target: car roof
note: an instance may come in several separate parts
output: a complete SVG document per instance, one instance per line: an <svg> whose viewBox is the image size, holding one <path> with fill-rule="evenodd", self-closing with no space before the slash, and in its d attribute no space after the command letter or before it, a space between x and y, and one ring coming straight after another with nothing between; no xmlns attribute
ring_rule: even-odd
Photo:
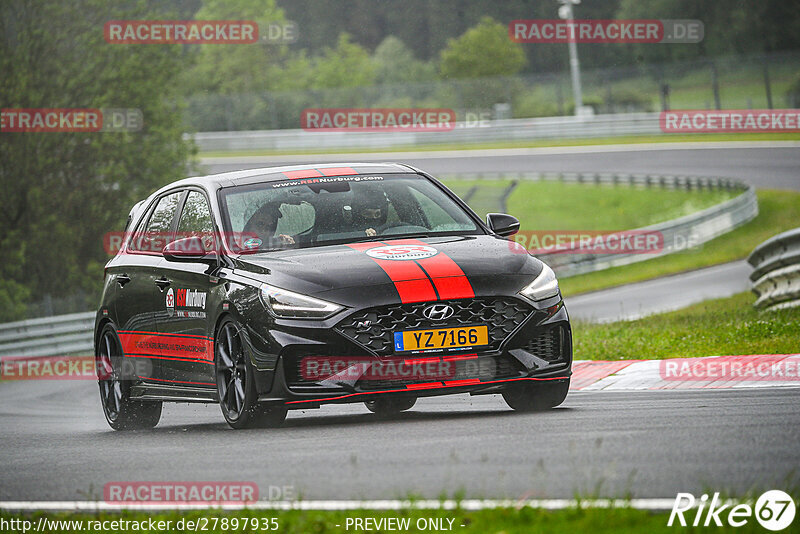
<svg viewBox="0 0 800 534"><path fill-rule="evenodd" d="M312 164L271 167L233 171L222 173L188 178L171 183L159 189L153 195L157 195L164 191L175 188L196 185L212 190L222 187L230 187L254 183L293 179L332 176L401 173L414 173L420 171L408 165L395 163L320 163Z"/></svg>

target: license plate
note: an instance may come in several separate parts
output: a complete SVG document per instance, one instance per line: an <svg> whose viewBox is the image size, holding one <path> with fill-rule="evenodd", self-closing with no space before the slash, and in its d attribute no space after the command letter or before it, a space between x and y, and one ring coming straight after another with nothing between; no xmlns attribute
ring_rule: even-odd
<svg viewBox="0 0 800 534"><path fill-rule="evenodd" d="M488 329L487 325L475 326L404 331L394 333L394 347L396 352L472 347L488 345Z"/></svg>

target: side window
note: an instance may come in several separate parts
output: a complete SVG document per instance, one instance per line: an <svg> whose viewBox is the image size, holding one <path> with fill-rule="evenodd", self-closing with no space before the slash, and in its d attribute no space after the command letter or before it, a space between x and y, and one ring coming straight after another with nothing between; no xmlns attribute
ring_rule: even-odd
<svg viewBox="0 0 800 534"><path fill-rule="evenodd" d="M190 191L185 202L178 224L176 238L178 239L195 236L200 238L206 251L214 250L214 232L213 221L208 203L205 197L202 193L195 191Z"/></svg>
<svg viewBox="0 0 800 534"><path fill-rule="evenodd" d="M169 234L172 222L176 213L178 205L182 192L175 192L161 198L157 203L147 223L142 230L135 232L129 247L132 250L144 252L160 252L169 241Z"/></svg>

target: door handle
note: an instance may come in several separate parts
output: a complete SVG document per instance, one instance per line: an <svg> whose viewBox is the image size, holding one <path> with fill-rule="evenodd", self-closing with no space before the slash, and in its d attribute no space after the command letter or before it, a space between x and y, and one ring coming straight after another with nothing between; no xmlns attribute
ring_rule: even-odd
<svg viewBox="0 0 800 534"><path fill-rule="evenodd" d="M159 288L162 291L167 288L171 284L171 280L170 280L165 277L161 277L163 278L157 279L154 282Z"/></svg>
<svg viewBox="0 0 800 534"><path fill-rule="evenodd" d="M130 276L126 274L121 274L116 277L116 279L121 289L126 284L130 282L131 280Z"/></svg>

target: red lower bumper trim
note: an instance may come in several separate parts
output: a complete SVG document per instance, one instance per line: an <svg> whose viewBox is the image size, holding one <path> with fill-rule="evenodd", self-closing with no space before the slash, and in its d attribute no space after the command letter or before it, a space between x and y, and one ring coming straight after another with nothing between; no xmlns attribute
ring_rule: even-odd
<svg viewBox="0 0 800 534"><path fill-rule="evenodd" d="M538 378L529 377L517 378L480 382L480 381L469 384L461 384L462 381L449 382L442 386L419 388L420 389L445 389L455 387L460 387L464 385L489 385L501 383L523 381L547 381L568 379L568 376L562 376L560 377ZM397 393L414 391L406 388L406 389L383 390L381 391L352 393L339 396L319 399L308 399L288 401L284 404L311 403L315 403L332 401L359 396L380 394L389 393Z"/></svg>

